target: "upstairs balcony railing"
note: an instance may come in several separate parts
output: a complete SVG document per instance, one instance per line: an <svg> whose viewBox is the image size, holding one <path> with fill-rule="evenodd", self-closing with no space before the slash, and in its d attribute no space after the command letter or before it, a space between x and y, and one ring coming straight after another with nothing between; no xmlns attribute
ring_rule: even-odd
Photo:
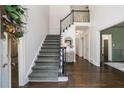
<svg viewBox="0 0 124 93"><path fill-rule="evenodd" d="M75 22L89 22L90 21L89 14L89 10L72 10L66 17L61 20L60 21L60 34L61 32L62 31L66 29L68 28L66 27L68 27Z"/></svg>
<svg viewBox="0 0 124 93"><path fill-rule="evenodd" d="M61 20L60 21L60 67L59 65L60 71L60 75L64 75L65 73L64 65L66 61L66 48L61 46L62 32L66 31L64 30L71 26L74 22L89 22L90 21L89 14L89 10L72 10L68 15Z"/></svg>

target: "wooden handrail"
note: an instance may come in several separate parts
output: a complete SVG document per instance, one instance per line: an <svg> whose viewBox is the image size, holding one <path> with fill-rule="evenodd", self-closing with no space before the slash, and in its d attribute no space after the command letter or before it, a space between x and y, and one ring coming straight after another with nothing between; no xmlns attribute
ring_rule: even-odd
<svg viewBox="0 0 124 93"><path fill-rule="evenodd" d="M68 14L68 15L61 20L62 21L63 21L69 16L72 14L73 10Z"/></svg>
<svg viewBox="0 0 124 93"><path fill-rule="evenodd" d="M73 12L89 12L89 10L73 10Z"/></svg>
<svg viewBox="0 0 124 93"><path fill-rule="evenodd" d="M63 21L74 12L89 12L89 10L71 10L71 12L65 17L60 21Z"/></svg>

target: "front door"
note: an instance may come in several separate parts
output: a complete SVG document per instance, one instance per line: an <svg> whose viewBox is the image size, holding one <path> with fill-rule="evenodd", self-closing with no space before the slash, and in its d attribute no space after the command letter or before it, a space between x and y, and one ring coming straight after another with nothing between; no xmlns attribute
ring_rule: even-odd
<svg viewBox="0 0 124 93"><path fill-rule="evenodd" d="M8 42L8 36L9 35L5 34L6 38L7 39L1 40L1 87L6 88L11 87L11 75L10 71L11 65L10 66L11 59L10 59L8 45L9 45Z"/></svg>

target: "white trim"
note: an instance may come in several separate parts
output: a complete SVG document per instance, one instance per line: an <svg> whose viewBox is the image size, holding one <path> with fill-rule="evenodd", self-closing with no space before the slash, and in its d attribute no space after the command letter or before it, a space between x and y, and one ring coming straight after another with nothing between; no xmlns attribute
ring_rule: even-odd
<svg viewBox="0 0 124 93"><path fill-rule="evenodd" d="M100 64L96 62L95 61L95 60L90 58L89 62L95 66L100 67Z"/></svg>
<svg viewBox="0 0 124 93"><path fill-rule="evenodd" d="M58 81L61 82L67 82L68 80L68 76L60 76L59 78L58 76Z"/></svg>
<svg viewBox="0 0 124 93"><path fill-rule="evenodd" d="M90 31L88 34L88 59L86 60L90 61L90 41L91 43L90 38Z"/></svg>
<svg viewBox="0 0 124 93"><path fill-rule="evenodd" d="M43 40L42 40L40 45L39 48L38 47L36 54L35 52L35 56L34 59L33 59L28 71L25 77L26 81L26 83L29 82L28 75L32 72L32 68L35 64L35 60L37 59L37 54L38 56L40 49L41 51L42 44L43 44L45 39L47 35L47 33L46 33L43 38Z"/></svg>
<svg viewBox="0 0 124 93"><path fill-rule="evenodd" d="M10 38L7 43L8 43L8 63L9 75L9 87L11 88L12 87L11 84L12 81L11 76L12 75L11 70L11 44L12 42Z"/></svg>
<svg viewBox="0 0 124 93"><path fill-rule="evenodd" d="M24 54L24 45L23 44L25 43L22 44L23 41L24 43L24 37L20 39L19 38L18 49L18 67L19 71L18 69L19 73L18 72L19 76L19 86L21 86L25 85L24 76L25 67L23 66L25 66L24 63L25 62L24 59L25 55Z"/></svg>

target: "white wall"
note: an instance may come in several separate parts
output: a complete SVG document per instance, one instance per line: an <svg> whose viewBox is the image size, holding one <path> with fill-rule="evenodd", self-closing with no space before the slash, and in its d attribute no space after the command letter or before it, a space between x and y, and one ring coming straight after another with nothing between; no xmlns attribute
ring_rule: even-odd
<svg viewBox="0 0 124 93"><path fill-rule="evenodd" d="M84 59L87 59L89 62L89 53L90 55L89 51L90 53L89 48L89 30L88 30L84 33L83 38L84 36Z"/></svg>
<svg viewBox="0 0 124 93"><path fill-rule="evenodd" d="M65 39L65 38L69 37L72 38L72 39L73 43L72 41L73 45L72 43L73 47L74 48L66 48L66 52L68 52L73 51L74 53L74 60L72 61L76 62L75 53L76 55L75 42L75 25L73 25L66 30L64 31L66 32L62 33L62 40L63 38L62 43L64 45L66 45L64 41Z"/></svg>
<svg viewBox="0 0 124 93"><path fill-rule="evenodd" d="M79 38L77 36L75 41L76 43L76 48L75 46L76 50L76 55L80 56L79 55Z"/></svg>
<svg viewBox="0 0 124 93"><path fill-rule="evenodd" d="M76 38L77 38L79 42L76 42L76 54L81 57L83 56L85 60L86 59L89 60L89 27L87 26L88 27L83 26L75 28L78 29L75 31L79 33L76 33Z"/></svg>
<svg viewBox="0 0 124 93"><path fill-rule="evenodd" d="M19 50L21 55L22 54L23 56L24 57L19 59L22 61L20 68L24 69L23 70L20 75L20 85L22 85L27 82L24 80L27 78L27 74L29 74L32 63L33 62L38 50L41 45L41 44L45 38L47 33L48 33L49 29L49 6L36 6L30 5L32 6L27 6L28 10L27 28L27 32L28 31L25 35L20 42L22 44L19 44L20 50ZM21 57L21 56L22 55L18 56ZM22 66L23 65L25 66Z"/></svg>
<svg viewBox="0 0 124 93"><path fill-rule="evenodd" d="M121 11L124 10L124 6L113 6L109 5L108 7L107 5L101 6L103 5L99 6L95 5L94 6L90 6L90 19L91 23L90 34L90 61L94 64L98 66L100 66L100 31L106 28L110 27L119 23L123 21L124 21L124 12Z"/></svg>
<svg viewBox="0 0 124 93"><path fill-rule="evenodd" d="M60 32L60 19L62 19L67 15L70 13L70 6L68 5L50 5L50 13L49 17L50 21L49 26L49 33L54 34L59 34Z"/></svg>
<svg viewBox="0 0 124 93"><path fill-rule="evenodd" d="M76 54L80 57L84 56L84 50L83 43L84 45L83 41L84 41L82 37L78 37L80 38L75 38L77 39L76 44L76 48L75 46L76 50Z"/></svg>
<svg viewBox="0 0 124 93"><path fill-rule="evenodd" d="M84 45L83 47L84 42L82 41L84 41L83 36L83 30L82 32L83 28L82 30L76 30L79 31L77 35L76 33L76 48L75 46L76 50L76 54L81 57L85 54L83 52L84 48Z"/></svg>

